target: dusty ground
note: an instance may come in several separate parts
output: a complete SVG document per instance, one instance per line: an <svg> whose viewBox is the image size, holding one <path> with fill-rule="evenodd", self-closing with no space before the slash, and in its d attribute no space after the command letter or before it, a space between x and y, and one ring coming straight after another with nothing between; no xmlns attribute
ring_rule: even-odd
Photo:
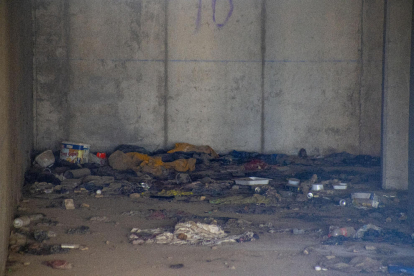
<svg viewBox="0 0 414 276"><path fill-rule="evenodd" d="M253 175L272 178L271 187L279 193L266 196L277 200L269 206L258 204L220 205L209 203L209 199L213 200L236 194L252 196L253 191L240 189L232 189L230 185L221 184L223 172L231 170L219 166L215 178L211 172L194 172L190 177L200 179L206 175L212 178L197 195L163 199L142 196L134 199L111 192L110 186L98 199L94 192L83 191L79 193L58 194L60 193L26 195L17 210L17 215L40 213L45 214L45 220L32 223L28 228L14 231L25 233L30 237L34 230L54 231L57 235L42 243L51 245L79 244L87 250L72 249L68 252L45 255L28 254L25 248L11 247L7 275L52 275L101 275L299 275L386 275L387 264L414 265L414 251L410 227L406 221L407 194L381 190L378 180L379 167L317 168L298 166L286 169L280 168L257 172ZM239 234L249 231L255 232L260 238L250 242L225 244L215 246L175 245L150 244L132 245L128 239L131 229L135 227L143 229L172 226L181 221L196 221L206 223L216 223L230 234ZM327 191L316 193L319 197L308 200L284 189L286 178L293 176L306 180L316 172L323 179L339 178L348 180L352 185L345 191ZM359 228L370 223L389 231L395 231L395 237L375 238L371 241L349 239L340 244L327 244L330 226ZM338 206L338 199L347 198L355 191L375 192L380 198L380 208L358 209L350 204L345 207ZM74 265L72 269L63 271L47 267L43 261L65 260ZM87 225L91 230L83 234L69 234L68 229ZM74 198L76 209L67 211L62 205L63 199ZM201 193L207 193L207 200L200 200ZM316 271L314 266L320 266L327 271ZM170 265L181 265L177 269ZM220 192L222 185L227 187ZM217 196L214 189L219 189Z"/></svg>
<svg viewBox="0 0 414 276"><path fill-rule="evenodd" d="M20 212L43 213L48 218L59 222L57 226L38 225L31 228L56 231L57 236L45 242L52 244L73 243L87 246L88 250L83 251L74 249L68 253L45 256L11 253L9 258L10 263L7 275L131 275L311 275L366 275L366 273L344 272L332 269L326 271L315 271L314 266L328 262L326 256L334 256L337 261L342 260L346 262L357 256L369 256L380 261L385 265L395 262L410 264L414 251L411 245L361 242L347 242L342 245L322 245L321 242L327 233L327 221L335 221L335 223L362 224L370 221L369 216L361 216L361 212L365 214L377 213L377 210L362 211L352 207L343 208L332 204L309 206L304 210L281 208L273 215L246 214L218 211L224 208L205 202L168 201L145 198L131 199L127 197L117 196L98 198L87 194L73 197L77 208L73 210L66 210L58 206L62 200L59 196L42 196L26 199L21 203ZM133 245L128 242L128 234L132 227L149 228L174 225L176 221L175 217L153 220L145 210L167 210L173 213L180 210L192 215L242 219L253 223L245 228L259 233L260 239L251 242L222 245L213 248L209 246L173 245L150 244L146 245ZM55 270L42 264L43 261L61 259L73 263L73 268L67 271ZM90 233L74 235L67 234L66 229L85 225L90 227ZM270 222L277 233L268 233L269 228L258 226ZM90 221L93 216L106 216L107 220L102 222ZM304 229L306 234L296 235L292 234L292 228ZM130 216L122 213L132 211L143 211L138 214ZM365 249L365 245L372 245L377 248L373 252ZM375 215L377 222L386 221L386 217ZM169 268L175 264L184 264L180 269ZM368 275L385 275L381 272L372 272ZM88 204L90 208L79 208L82 203ZM303 253L306 248L310 254ZM398 221L399 226L403 225Z"/></svg>

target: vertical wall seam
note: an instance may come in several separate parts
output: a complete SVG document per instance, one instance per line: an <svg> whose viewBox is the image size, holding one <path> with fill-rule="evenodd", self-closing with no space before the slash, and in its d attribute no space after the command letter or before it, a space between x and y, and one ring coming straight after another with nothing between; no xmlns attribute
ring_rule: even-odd
<svg viewBox="0 0 414 276"><path fill-rule="evenodd" d="M414 0L412 6L412 13L411 11L412 16L411 23L411 39L410 70L410 75L409 98L409 128L408 135L409 133L408 146L408 190L410 198L412 199L414 195ZM409 221L412 228L414 225L414 208L413 204L409 204L408 213Z"/></svg>
<svg viewBox="0 0 414 276"><path fill-rule="evenodd" d="M70 13L70 1L65 1L63 8L65 25L64 29L65 33L66 55L67 61L65 71L66 77L65 75L66 87L66 95L65 99L66 104L65 117L66 119L71 118L71 109L69 100L69 96L71 88L71 63L70 59L71 55L71 31L70 20L71 22ZM66 131L64 139L71 139L71 126L65 128Z"/></svg>
<svg viewBox="0 0 414 276"><path fill-rule="evenodd" d="M168 59L168 8L169 0L165 0L164 5L165 14L164 25L164 30L165 34L164 41L164 74L164 144L164 148L167 148L169 138L168 136L169 132L168 125L168 106L169 88L168 84L169 80L168 73L168 64L169 66Z"/></svg>
<svg viewBox="0 0 414 276"><path fill-rule="evenodd" d="M359 154L363 153L362 152L362 143L361 139L362 135L361 136L362 128L362 100L363 88L364 66L364 55L363 57L364 51L363 52L364 42L364 4L365 0L361 0L361 18L360 25L361 23L360 32L360 76L359 83L360 81L359 94L359 129L358 133L359 149Z"/></svg>
<svg viewBox="0 0 414 276"><path fill-rule="evenodd" d="M384 5L383 38L382 61L382 81L381 85L382 93L382 104L381 111L382 109L381 120L381 172L382 186L384 185L384 181L386 178L384 167L384 161L386 158L386 153L384 149L384 144L386 143L386 139L387 135L385 135L385 130L387 126L387 123L385 119L386 107L387 109L385 97L386 91L386 60L387 38L387 29L388 7L388 0L384 0Z"/></svg>
<svg viewBox="0 0 414 276"><path fill-rule="evenodd" d="M33 50L32 48L33 56L33 81L32 79L33 91L32 99L33 101L33 133L33 147L38 148L37 136L38 134L38 127L37 106L37 96L38 94L37 75L36 50L37 44L37 37L36 33L37 27L37 19L36 14L37 0L33 0L32 13L33 27L32 32L33 38Z"/></svg>
<svg viewBox="0 0 414 276"><path fill-rule="evenodd" d="M261 132L260 151L263 153L265 149L265 86L264 88L265 81L264 83L265 77L265 67L266 45L266 0L262 0L261 7Z"/></svg>

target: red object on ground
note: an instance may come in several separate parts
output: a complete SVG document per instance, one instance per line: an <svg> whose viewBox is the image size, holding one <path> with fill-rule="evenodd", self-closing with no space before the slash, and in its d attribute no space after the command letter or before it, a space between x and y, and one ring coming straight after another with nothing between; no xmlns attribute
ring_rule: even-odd
<svg viewBox="0 0 414 276"><path fill-rule="evenodd" d="M104 159L106 158L106 153L99 153L99 152L95 155L99 158Z"/></svg>
<svg viewBox="0 0 414 276"><path fill-rule="evenodd" d="M244 165L245 169L246 170L250 171L257 170L263 170L268 168L268 164L265 162L264 161L255 159L249 162Z"/></svg>
<svg viewBox="0 0 414 276"><path fill-rule="evenodd" d="M51 261L46 261L42 263L44 264L55 269L67 270L72 268L72 264L64 260L55 260Z"/></svg>

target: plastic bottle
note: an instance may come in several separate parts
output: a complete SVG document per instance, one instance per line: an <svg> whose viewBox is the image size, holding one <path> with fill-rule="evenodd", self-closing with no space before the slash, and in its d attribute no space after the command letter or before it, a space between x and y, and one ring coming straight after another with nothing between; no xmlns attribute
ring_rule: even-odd
<svg viewBox="0 0 414 276"><path fill-rule="evenodd" d="M35 221L40 219L44 217L42 214L33 214L35 215L25 216L24 216L17 218L13 221L13 226L16 228L20 228L29 225L31 221Z"/></svg>
<svg viewBox="0 0 414 276"><path fill-rule="evenodd" d="M353 227L345 227L343 228L338 228L333 230L328 236L329 237L338 237L338 236L353 237L355 235L356 231Z"/></svg>
<svg viewBox="0 0 414 276"><path fill-rule="evenodd" d="M13 223L14 227L16 228L20 228L26 226L30 224L30 218L27 216L21 216L23 217L16 218Z"/></svg>

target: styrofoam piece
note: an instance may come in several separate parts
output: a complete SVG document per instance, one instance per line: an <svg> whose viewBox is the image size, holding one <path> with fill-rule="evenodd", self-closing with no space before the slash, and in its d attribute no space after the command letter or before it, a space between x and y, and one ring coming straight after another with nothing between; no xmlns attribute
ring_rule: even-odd
<svg viewBox="0 0 414 276"><path fill-rule="evenodd" d="M300 181L299 179L294 178L290 178L289 180L288 178L288 183L289 185L293 185L295 186L299 185Z"/></svg>
<svg viewBox="0 0 414 276"><path fill-rule="evenodd" d="M247 178L243 178L235 179L235 184L240 185L267 185L271 179L266 178L254 177L245 177Z"/></svg>
<svg viewBox="0 0 414 276"><path fill-rule="evenodd" d="M333 188L337 190L343 190L347 189L347 184L345 183L341 183L333 185Z"/></svg>
<svg viewBox="0 0 414 276"><path fill-rule="evenodd" d="M315 191L319 191L324 189L324 188L323 184L313 184L312 186L312 190Z"/></svg>
<svg viewBox="0 0 414 276"><path fill-rule="evenodd" d="M55 162L55 157L52 151L53 150L47 150L43 152L36 157L35 160L39 165L45 168L46 168L53 165Z"/></svg>

